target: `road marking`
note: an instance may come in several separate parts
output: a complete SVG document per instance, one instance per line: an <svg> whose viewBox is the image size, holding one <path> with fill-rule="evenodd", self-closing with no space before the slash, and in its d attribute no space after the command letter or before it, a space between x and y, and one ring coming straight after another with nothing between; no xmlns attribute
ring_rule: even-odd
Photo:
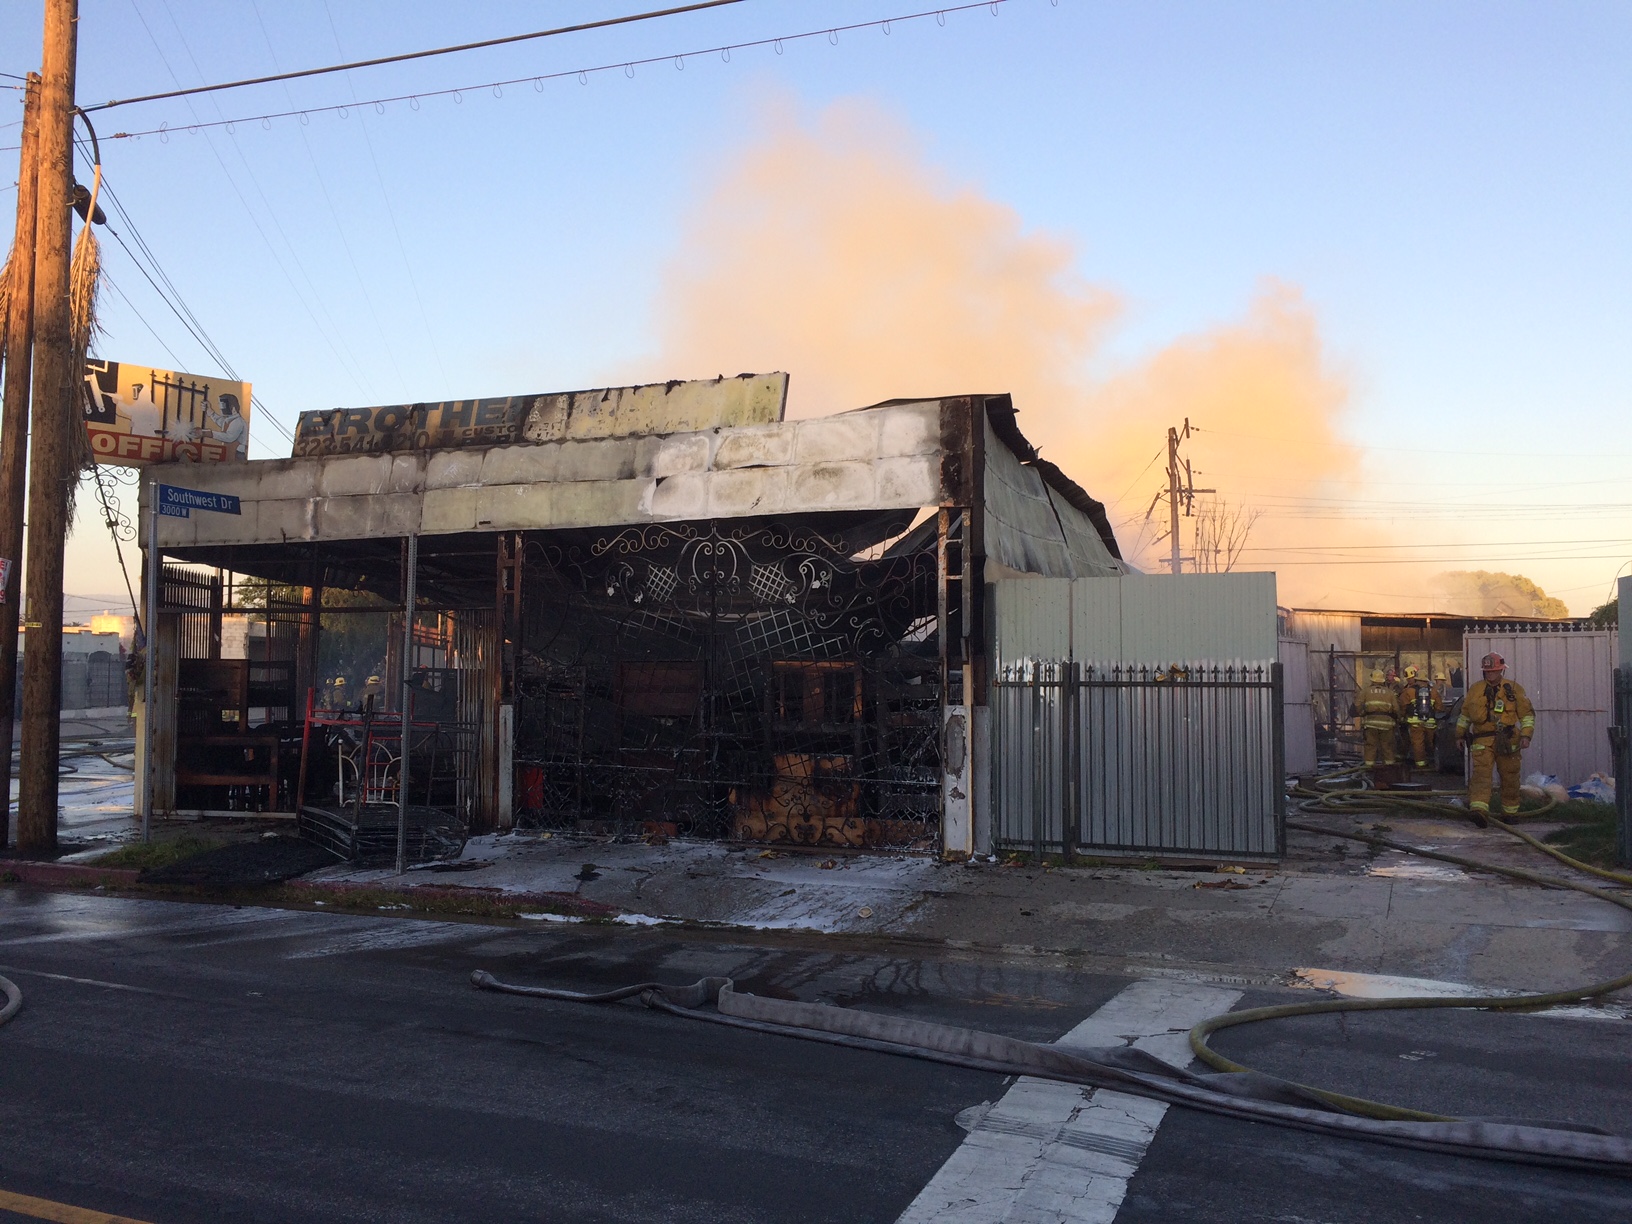
<svg viewBox="0 0 1632 1224"><path fill-rule="evenodd" d="M344 931L315 946L287 953L284 959L309 959L366 952L409 948L484 936L489 933L466 924L416 920L363 918L363 929Z"/></svg>
<svg viewBox="0 0 1632 1224"><path fill-rule="evenodd" d="M31 946L40 944L127 940L141 938L167 938L208 933L230 928L260 925L276 925L290 920L293 911L250 909L205 909L179 913L157 922L123 924L117 919L37 934L0 939L0 946Z"/></svg>
<svg viewBox="0 0 1632 1224"><path fill-rule="evenodd" d="M1111 1224L1132 1179L1165 1114L1167 1105L1141 1097L1021 1076L998 1103L966 1111L958 1119L971 1133L899 1219L897 1224ZM1135 982L1057 1041L1061 1048L1084 1048L1133 1045L1181 1068L1192 1060L1186 1034L1195 1023L1230 1009L1242 992L1188 983L1150 980Z"/></svg>
<svg viewBox="0 0 1632 1224"><path fill-rule="evenodd" d="M47 979L122 991L157 995L163 993L148 988L131 985L10 966L0 966L0 971L34 976Z"/></svg>
<svg viewBox="0 0 1632 1224"><path fill-rule="evenodd" d="M101 1212L0 1190L0 1210L34 1219L53 1221L59 1224L145 1224L145 1222L128 1217Z"/></svg>

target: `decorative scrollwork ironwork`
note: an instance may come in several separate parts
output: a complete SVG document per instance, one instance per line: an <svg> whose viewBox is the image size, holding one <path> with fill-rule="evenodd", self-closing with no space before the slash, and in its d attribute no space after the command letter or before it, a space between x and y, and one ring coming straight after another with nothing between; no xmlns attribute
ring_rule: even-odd
<svg viewBox="0 0 1632 1224"><path fill-rule="evenodd" d="M841 846L930 844L939 817L941 682L936 644L935 547L861 552L839 533L816 531L806 525L739 521L637 526L593 536L564 532L527 540L516 753L529 773L523 817L659 835L686 831L764 841Z"/></svg>

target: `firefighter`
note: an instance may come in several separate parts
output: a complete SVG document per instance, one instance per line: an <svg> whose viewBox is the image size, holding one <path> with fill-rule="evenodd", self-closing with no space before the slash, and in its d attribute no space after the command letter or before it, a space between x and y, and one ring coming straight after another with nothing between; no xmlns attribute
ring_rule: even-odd
<svg viewBox="0 0 1632 1224"><path fill-rule="evenodd" d="M1492 651L1481 659L1483 680L1468 690L1457 725L1457 746L1470 748L1471 770L1467 793L1476 824L1485 825L1484 814L1490 811L1493 766L1499 775L1503 814L1517 814L1520 804L1521 752L1530 746L1534 732L1534 708L1522 687L1504 677L1506 660Z"/></svg>
<svg viewBox="0 0 1632 1224"><path fill-rule="evenodd" d="M1377 668L1370 673L1370 685L1361 695L1361 723L1363 734L1363 758L1365 766L1369 768L1375 764L1379 748L1382 754L1383 765L1395 764L1395 743L1398 707L1396 694L1387 682L1387 676L1383 669Z"/></svg>
<svg viewBox="0 0 1632 1224"><path fill-rule="evenodd" d="M1414 665L1408 665L1399 695L1399 710L1407 729L1414 764L1418 768L1426 768L1430 756L1435 754L1438 718L1445 708L1438 688L1421 677L1419 669Z"/></svg>

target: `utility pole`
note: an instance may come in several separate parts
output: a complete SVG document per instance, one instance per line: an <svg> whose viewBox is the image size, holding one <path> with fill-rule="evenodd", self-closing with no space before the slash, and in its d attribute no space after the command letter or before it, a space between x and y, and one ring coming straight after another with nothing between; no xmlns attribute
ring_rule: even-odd
<svg viewBox="0 0 1632 1224"><path fill-rule="evenodd" d="M19 611L23 584L22 566L35 276L35 241L37 218L37 165L41 78L32 72L27 76L18 178L16 224L12 256L8 314L5 329L3 412L0 416L0 555L10 562L10 577L0 596L0 853L8 843L10 816L11 753L15 708Z"/></svg>
<svg viewBox="0 0 1632 1224"><path fill-rule="evenodd" d="M76 478L72 429L83 427L76 406L82 371L71 368L70 269L73 168L72 134L77 46L77 0L45 0L37 166L38 192L35 289L31 461L27 531L27 647L24 672L17 848L19 854L52 854L57 842L64 555L69 485Z"/></svg>
<svg viewBox="0 0 1632 1224"><path fill-rule="evenodd" d="M1157 495L1158 502L1165 494L1169 503L1170 572L1176 575L1182 571L1183 558L1181 554L1180 529L1181 501L1185 517L1192 515L1194 496L1198 493L1217 492L1212 489L1195 489L1189 460L1179 458L1179 444L1188 439L1192 432L1190 423L1186 417L1182 427L1170 427L1168 431L1167 490Z"/></svg>

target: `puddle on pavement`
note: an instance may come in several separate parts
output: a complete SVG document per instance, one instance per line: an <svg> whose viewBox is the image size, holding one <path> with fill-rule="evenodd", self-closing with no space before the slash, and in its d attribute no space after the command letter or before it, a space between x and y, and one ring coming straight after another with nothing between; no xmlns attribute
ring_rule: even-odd
<svg viewBox="0 0 1632 1224"><path fill-rule="evenodd" d="M1331 991L1345 997L1358 998L1448 997L1475 997L1483 995L1505 995L1513 992L1491 990L1438 980L1308 968L1293 969L1293 986Z"/></svg>
<svg viewBox="0 0 1632 1224"><path fill-rule="evenodd" d="M1451 865L1413 860L1405 860L1369 865L1367 871L1368 875L1382 877L1415 880L1446 881L1464 881L1471 877L1461 869Z"/></svg>

